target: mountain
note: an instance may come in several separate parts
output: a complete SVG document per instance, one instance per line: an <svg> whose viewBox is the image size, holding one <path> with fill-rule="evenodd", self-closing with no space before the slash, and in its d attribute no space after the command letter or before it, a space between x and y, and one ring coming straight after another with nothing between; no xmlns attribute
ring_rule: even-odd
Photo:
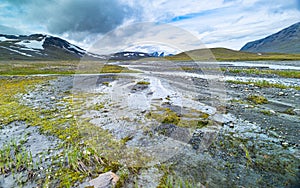
<svg viewBox="0 0 300 188"><path fill-rule="evenodd" d="M143 58L152 57L151 54L140 52L128 52L124 51L126 52L121 52L115 53L110 55L109 58L111 60L134 60Z"/></svg>
<svg viewBox="0 0 300 188"><path fill-rule="evenodd" d="M242 47L240 51L260 53L263 52L272 52L283 53L296 54L300 54L300 22L297 23L265 38L251 42L247 43L246 45Z"/></svg>
<svg viewBox="0 0 300 188"><path fill-rule="evenodd" d="M104 59L105 57L90 53L87 52L81 48L70 43L60 38L47 35L39 34L27 35L29 36L23 35L6 35L0 34L0 60L69 60L78 59L83 57L91 59Z"/></svg>
<svg viewBox="0 0 300 188"><path fill-rule="evenodd" d="M140 52L130 52L124 51L126 52L120 52L113 54L107 57L111 60L135 60L144 58L155 57L153 58L162 57L171 56L172 54L167 55L166 56L164 52L159 53L159 52L148 53Z"/></svg>
<svg viewBox="0 0 300 188"><path fill-rule="evenodd" d="M67 41L60 38L48 35L39 34L25 35L8 35L0 34L0 60L78 60L84 57L85 60L135 60L143 58L152 57L159 57L164 56L164 53L159 54L158 52L154 53L132 52L120 52L108 55L99 55L90 53L79 47L70 43Z"/></svg>
<svg viewBox="0 0 300 188"><path fill-rule="evenodd" d="M154 52L149 54L151 57L163 57L173 55L171 54L165 55L165 52L160 52L162 53L157 52Z"/></svg>

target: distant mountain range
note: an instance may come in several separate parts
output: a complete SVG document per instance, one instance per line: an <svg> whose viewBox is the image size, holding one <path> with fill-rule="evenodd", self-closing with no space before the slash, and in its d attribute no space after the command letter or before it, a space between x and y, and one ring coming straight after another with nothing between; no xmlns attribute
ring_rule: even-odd
<svg viewBox="0 0 300 188"><path fill-rule="evenodd" d="M248 43L238 51L223 48L201 49L185 52L175 55L167 55L163 52L144 53L142 52L121 52L105 55L99 55L88 52L87 51L60 38L48 35L39 34L27 35L8 35L0 34L0 60L78 60L82 58L89 60L135 60L144 58L159 57L164 57L168 59L179 60L197 59L202 60L211 60L211 52L217 60L270 60L274 59L279 60L293 60L300 59L300 22L299 22L274 34L262 39ZM276 56L267 53L282 53ZM293 55L287 56L283 55L283 53L291 54ZM207 54L207 50L211 51Z"/></svg>
<svg viewBox="0 0 300 188"><path fill-rule="evenodd" d="M280 31L265 38L251 42L247 43L246 45L242 47L240 51L249 52L259 53L268 52L283 53L296 54L300 54L300 22L297 23L292 25Z"/></svg>
<svg viewBox="0 0 300 188"><path fill-rule="evenodd" d="M92 60L133 60L150 57L164 57L164 52L160 53L156 52L150 53L151 54L140 52L120 52L112 54L106 55L99 55L87 52L87 51L60 38L47 35L39 34L27 35L6 35L0 34L0 60L69 60L78 59L82 58Z"/></svg>

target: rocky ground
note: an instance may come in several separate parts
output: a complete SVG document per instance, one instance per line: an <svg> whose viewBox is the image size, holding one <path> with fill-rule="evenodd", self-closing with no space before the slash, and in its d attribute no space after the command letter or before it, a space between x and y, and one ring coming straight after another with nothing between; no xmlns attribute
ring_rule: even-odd
<svg viewBox="0 0 300 188"><path fill-rule="evenodd" d="M59 125L68 124L70 118L77 123L77 133L85 144L88 140L104 159L110 159L118 162L118 168L113 168L111 164L107 169L117 174L122 182L121 187L173 187L181 183L193 187L298 187L300 180L300 155L299 150L300 126L300 91L293 88L260 87L253 83L245 84L225 81L231 79L249 80L253 78L268 79L285 84L299 85L299 78L284 78L273 75L260 75L226 72L220 70L233 66L226 64L204 64L183 62L170 64L163 62L124 63L119 64L142 73L131 73L88 75L60 76L41 83L21 94L16 94L19 103L32 109L49 113L51 118L61 120ZM14 139L31 153L34 162L41 158L41 162L31 170L20 170L14 173L1 171L0 180L0 187L13 187L22 185L29 187L45 184L41 179L48 175L43 169L60 169L56 166L51 168L56 156L61 156L64 143L68 142L68 138L45 133L43 125L33 127L23 121L14 121L9 124L1 126L0 147ZM76 182L71 182L70 186L81 187L89 185L89 181L100 174L88 175ZM81 123L83 119L101 131L107 131L99 137L94 129L89 131ZM39 177L28 178L32 170ZM117 142L117 147L110 147ZM102 149L108 147L109 151Z"/></svg>

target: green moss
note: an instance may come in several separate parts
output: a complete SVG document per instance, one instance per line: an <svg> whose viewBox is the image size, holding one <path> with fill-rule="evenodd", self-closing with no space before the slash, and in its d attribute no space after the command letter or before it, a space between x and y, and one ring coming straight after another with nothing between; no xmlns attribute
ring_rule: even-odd
<svg viewBox="0 0 300 188"><path fill-rule="evenodd" d="M244 69L228 68L227 71L237 74L242 73L248 74L265 75L267 74L272 75L277 75L282 77L293 78L300 78L300 71L284 70L270 70L256 69L250 68L252 69Z"/></svg>
<svg viewBox="0 0 300 188"><path fill-rule="evenodd" d="M300 87L298 86L287 86L282 84L276 83L271 83L267 81L263 80L264 81L244 81L232 80L228 80L225 82L236 84L240 84L247 85L252 84L258 87L264 88L262 87L271 88L281 88L279 89L293 88L297 90L300 90Z"/></svg>
<svg viewBox="0 0 300 188"><path fill-rule="evenodd" d="M109 86L109 82L102 82L103 85L108 86Z"/></svg>
<svg viewBox="0 0 300 188"><path fill-rule="evenodd" d="M97 110L98 111L106 107L105 106L103 103L98 103L92 107L93 110Z"/></svg>
<svg viewBox="0 0 300 188"><path fill-rule="evenodd" d="M205 119L209 118L209 114L205 113L201 113L200 117L204 119Z"/></svg>
<svg viewBox="0 0 300 188"><path fill-rule="evenodd" d="M243 149L245 153L245 157L247 160L247 166L252 165L252 161L249 151L245 145L243 143L242 148Z"/></svg>
<svg viewBox="0 0 300 188"><path fill-rule="evenodd" d="M167 108L165 111L164 115L164 119L163 119L162 123L170 124L174 124L176 125L180 122L180 118L176 113L171 110Z"/></svg>
<svg viewBox="0 0 300 188"><path fill-rule="evenodd" d="M267 104L268 102L268 101L264 96L256 95L249 95L247 98L247 100L255 104Z"/></svg>
<svg viewBox="0 0 300 188"><path fill-rule="evenodd" d="M208 120L199 120L197 124L197 128L201 128L205 127L209 125L212 125L212 122Z"/></svg>
<svg viewBox="0 0 300 188"><path fill-rule="evenodd" d="M259 111L265 115L271 116L271 111L269 110L260 110L262 111Z"/></svg>
<svg viewBox="0 0 300 188"><path fill-rule="evenodd" d="M145 117L149 119L154 119L159 122L167 124L174 124L180 127L193 128L201 128L212 125L214 121L208 120L209 116L209 114L199 111L195 110L191 110L191 113L183 114L179 115L175 112L168 108L163 108L157 107L157 111L146 113Z"/></svg>
<svg viewBox="0 0 300 188"><path fill-rule="evenodd" d="M150 83L151 82L144 81L141 81L137 82L137 84L142 85L149 85Z"/></svg>
<svg viewBox="0 0 300 188"><path fill-rule="evenodd" d="M289 108L285 110L284 113L291 115L296 115L296 113L295 113L293 108Z"/></svg>
<svg viewBox="0 0 300 188"><path fill-rule="evenodd" d="M127 136L123 138L122 138L121 142L124 144L125 144L129 141L133 139L133 136Z"/></svg>

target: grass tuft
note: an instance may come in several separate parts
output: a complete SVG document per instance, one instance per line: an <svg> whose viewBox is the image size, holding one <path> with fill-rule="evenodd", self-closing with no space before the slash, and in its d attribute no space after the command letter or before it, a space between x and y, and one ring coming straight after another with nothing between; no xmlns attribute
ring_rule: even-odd
<svg viewBox="0 0 300 188"><path fill-rule="evenodd" d="M255 104L267 104L268 102L268 101L264 96L256 95L249 95L247 98L247 100Z"/></svg>

